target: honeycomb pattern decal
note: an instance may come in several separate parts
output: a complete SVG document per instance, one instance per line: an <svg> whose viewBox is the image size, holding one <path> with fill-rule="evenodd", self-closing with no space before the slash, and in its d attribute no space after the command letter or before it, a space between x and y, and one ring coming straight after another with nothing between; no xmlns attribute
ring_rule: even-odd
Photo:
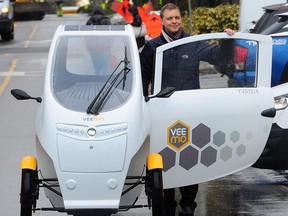
<svg viewBox="0 0 288 216"><path fill-rule="evenodd" d="M167 147L166 148L162 150L159 154L162 155L163 159L163 167L164 165L163 170L164 172L168 170L174 166L175 166L176 156L176 152Z"/></svg>
<svg viewBox="0 0 288 216"><path fill-rule="evenodd" d="M209 128L203 124L201 124L192 129L192 134L194 134L197 136L192 136L192 143L197 146L197 147L202 148L207 145L210 141L210 132L211 134L210 128Z"/></svg>
<svg viewBox="0 0 288 216"><path fill-rule="evenodd" d="M201 163L207 167L208 167L214 163L216 162L217 158L217 150L210 146L209 146L201 152Z"/></svg>
<svg viewBox="0 0 288 216"><path fill-rule="evenodd" d="M179 120L167 128L167 147L158 153L163 156L164 167L163 171L165 172L178 165L187 171L199 164L208 167L212 166L218 160L225 162L229 162L230 159L234 157L242 157L246 152L246 148L245 144L239 142L241 137L247 140L251 140L253 138L253 134L250 130L245 134L241 134L236 130L227 132L218 130L214 134L210 127L202 123L192 128L187 124Z"/></svg>
<svg viewBox="0 0 288 216"><path fill-rule="evenodd" d="M199 154L198 150L192 147L193 146L189 146L184 150L180 152L180 158L179 165L185 169L188 170L190 169L198 163L198 154Z"/></svg>

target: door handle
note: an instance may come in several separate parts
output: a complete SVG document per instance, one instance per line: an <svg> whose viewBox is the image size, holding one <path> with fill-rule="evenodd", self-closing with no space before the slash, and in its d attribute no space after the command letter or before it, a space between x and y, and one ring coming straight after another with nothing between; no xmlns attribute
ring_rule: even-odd
<svg viewBox="0 0 288 216"><path fill-rule="evenodd" d="M263 117L274 118L276 114L276 108L270 108L268 109L267 109L263 111L262 112L261 114Z"/></svg>

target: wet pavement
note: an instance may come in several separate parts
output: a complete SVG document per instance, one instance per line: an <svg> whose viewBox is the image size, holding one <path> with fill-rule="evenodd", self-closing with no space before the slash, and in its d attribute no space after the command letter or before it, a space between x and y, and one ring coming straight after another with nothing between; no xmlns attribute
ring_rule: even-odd
<svg viewBox="0 0 288 216"><path fill-rule="evenodd" d="M279 172L271 170L262 170L254 168L249 168L242 171L220 179L201 184L199 190L197 197L198 206L195 213L196 216L205 215L214 216L239 215L283 216L288 214L288 190L287 172Z"/></svg>
<svg viewBox="0 0 288 216"><path fill-rule="evenodd" d="M194 216L284 216L288 215L288 173L284 171L263 170L250 167L246 169L225 177L205 183L200 184L196 200L198 204ZM135 216L151 216L152 214L148 208L143 208L141 209L132 209L127 212L120 212L114 216L124 216L128 215ZM136 204L147 204L146 197L143 192L142 195ZM176 199L179 200L180 196L179 190L176 189ZM178 205L176 216L177 216L180 209Z"/></svg>

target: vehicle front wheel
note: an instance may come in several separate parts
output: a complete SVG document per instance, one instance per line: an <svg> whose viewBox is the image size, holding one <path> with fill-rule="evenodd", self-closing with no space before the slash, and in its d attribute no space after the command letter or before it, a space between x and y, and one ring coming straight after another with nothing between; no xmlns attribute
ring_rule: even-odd
<svg viewBox="0 0 288 216"><path fill-rule="evenodd" d="M146 194L148 198L148 205L152 207L152 216L160 216L164 215L163 210L164 212L163 205L163 197L164 193L163 184L163 179L162 175L163 165L162 157L158 154L153 154L148 156L146 174L145 188Z"/></svg>
<svg viewBox="0 0 288 216"><path fill-rule="evenodd" d="M35 209L36 205L36 201L38 198L39 191L38 182L37 172L35 170L27 169L22 169L21 191L20 196L21 211L20 214L22 216L32 216L32 211Z"/></svg>
<svg viewBox="0 0 288 216"><path fill-rule="evenodd" d="M155 170L149 171L149 177L151 182L152 190L151 196L152 208L152 216L162 216L163 214L163 185L162 174L162 170L160 169Z"/></svg>
<svg viewBox="0 0 288 216"><path fill-rule="evenodd" d="M2 40L7 41L13 40L14 38L14 24L13 24L10 30L8 30L2 33L1 36Z"/></svg>

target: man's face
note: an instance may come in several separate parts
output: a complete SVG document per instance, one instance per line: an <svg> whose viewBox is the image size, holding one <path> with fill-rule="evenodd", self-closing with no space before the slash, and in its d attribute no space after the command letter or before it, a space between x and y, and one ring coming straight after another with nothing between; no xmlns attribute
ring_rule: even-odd
<svg viewBox="0 0 288 216"><path fill-rule="evenodd" d="M179 10L175 9L170 10L166 9L163 14L162 23L167 33L171 34L172 35L176 35L179 31L181 29L182 23L182 19Z"/></svg>

